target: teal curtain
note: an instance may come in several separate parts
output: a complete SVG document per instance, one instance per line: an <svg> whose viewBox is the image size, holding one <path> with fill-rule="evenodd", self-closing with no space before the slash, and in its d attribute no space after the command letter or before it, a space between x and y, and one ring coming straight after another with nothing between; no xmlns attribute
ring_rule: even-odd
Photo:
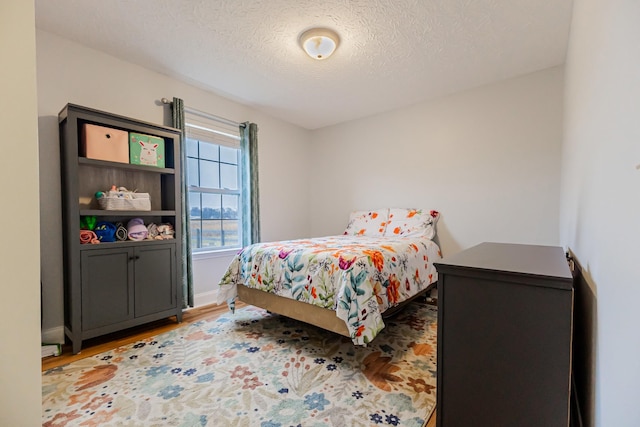
<svg viewBox="0 0 640 427"><path fill-rule="evenodd" d="M181 200L182 224L181 228L182 234L181 248L183 299L182 306L185 308L194 306L193 275L191 251L190 220L188 201L187 172L186 164L187 162L185 128L185 123L184 104L182 99L174 97L171 105L172 109L172 127L182 130L180 153L180 178L182 190L181 193Z"/></svg>
<svg viewBox="0 0 640 427"><path fill-rule="evenodd" d="M260 242L259 200L258 159L258 147L257 136L258 128L255 123L246 122L240 125L242 168L243 175L242 184L242 243L244 247L250 244Z"/></svg>

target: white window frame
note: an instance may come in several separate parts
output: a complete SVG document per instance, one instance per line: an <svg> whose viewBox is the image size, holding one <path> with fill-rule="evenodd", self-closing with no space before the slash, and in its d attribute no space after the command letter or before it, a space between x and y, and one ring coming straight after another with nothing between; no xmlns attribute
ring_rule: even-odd
<svg viewBox="0 0 640 427"><path fill-rule="evenodd" d="M220 219L203 219L202 214L203 209L202 202L202 194L234 195L238 197L237 214L238 241L232 245L209 247L197 247L198 241L192 230L191 237L191 252L199 258L224 254L230 252L234 253L242 247L242 176L242 157L240 141L239 124L199 111L185 108L185 128L186 144L191 143L187 140L196 140L199 148L201 143L209 143L221 147L233 148L238 150L237 167L237 189L221 188L222 184L219 180L220 187L205 187L189 184L187 198L190 198L192 192L200 193L200 214L200 218L191 218L191 221L200 220L199 230L203 229L204 221L220 221L222 226L224 220L222 210ZM221 165L230 163L223 162L220 156L220 150L218 150L218 160L201 159L199 150L197 158L186 153L187 159L194 159L210 161L218 164L218 179L221 180ZM189 160L186 166L186 174L189 178ZM224 227L221 226L221 239L224 239ZM200 170L198 170L198 178L201 179ZM189 205L189 210L193 209ZM191 227L191 223L187 225Z"/></svg>

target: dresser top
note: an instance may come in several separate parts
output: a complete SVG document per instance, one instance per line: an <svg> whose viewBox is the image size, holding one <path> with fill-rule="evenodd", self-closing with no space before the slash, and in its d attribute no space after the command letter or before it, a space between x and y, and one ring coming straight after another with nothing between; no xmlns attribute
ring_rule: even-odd
<svg viewBox="0 0 640 427"><path fill-rule="evenodd" d="M572 285L572 276L565 258L564 250L560 247L486 242L445 258L435 264L439 271L450 271L454 269L466 269L483 270L533 276L553 278L567 283L565 288L570 289Z"/></svg>

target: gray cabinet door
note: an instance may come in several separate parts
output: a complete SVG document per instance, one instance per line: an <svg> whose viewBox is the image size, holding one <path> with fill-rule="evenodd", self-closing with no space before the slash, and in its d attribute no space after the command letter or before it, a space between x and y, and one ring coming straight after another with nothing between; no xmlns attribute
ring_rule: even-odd
<svg viewBox="0 0 640 427"><path fill-rule="evenodd" d="M175 249L176 245L172 243L165 245L154 245L135 247L135 316L139 317L171 309L176 307L176 294Z"/></svg>
<svg viewBox="0 0 640 427"><path fill-rule="evenodd" d="M87 250L82 252L81 260L82 288L82 331L88 331L128 320L134 318L134 306L133 281L134 273L133 248L107 248L109 249Z"/></svg>

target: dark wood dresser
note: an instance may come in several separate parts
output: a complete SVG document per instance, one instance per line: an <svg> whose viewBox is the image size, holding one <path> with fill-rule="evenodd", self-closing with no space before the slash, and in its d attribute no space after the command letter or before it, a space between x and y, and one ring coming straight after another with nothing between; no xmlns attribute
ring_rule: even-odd
<svg viewBox="0 0 640 427"><path fill-rule="evenodd" d="M437 423L440 427L549 427L569 425L572 351L572 327L573 293L572 277L562 249L557 247L493 243L483 243L435 263L438 273Z"/></svg>

